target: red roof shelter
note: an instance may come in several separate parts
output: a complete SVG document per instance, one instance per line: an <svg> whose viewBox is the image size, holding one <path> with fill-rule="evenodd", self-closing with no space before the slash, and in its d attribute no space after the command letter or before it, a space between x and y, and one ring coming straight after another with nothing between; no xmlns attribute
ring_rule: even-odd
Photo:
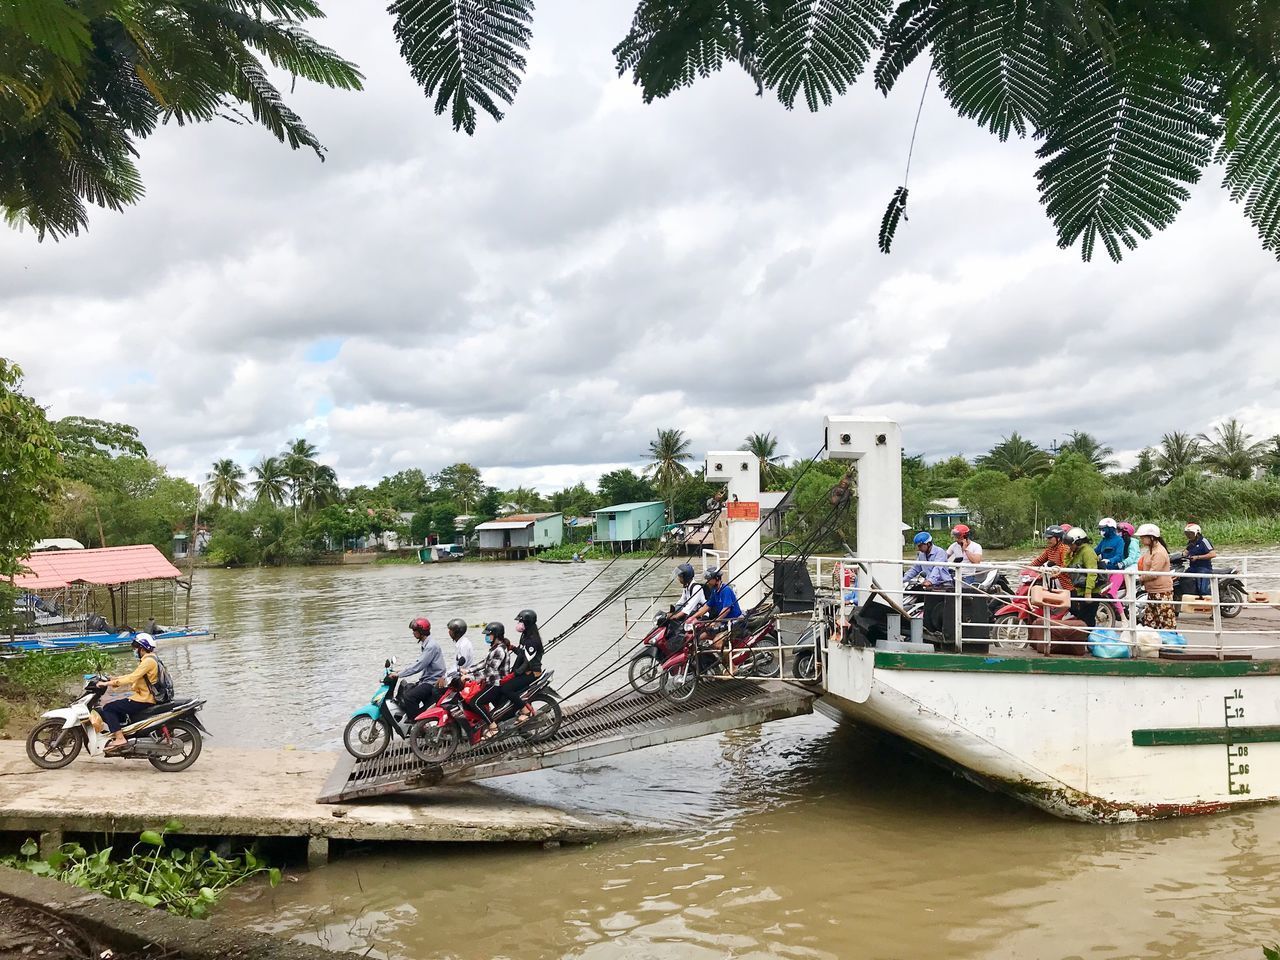
<svg viewBox="0 0 1280 960"><path fill-rule="evenodd" d="M23 560L22 564L29 572L15 577L15 587L28 590L56 589L77 583L106 586L115 586L125 583L150 580L175 580L182 574L153 544L78 550L69 550L34 553Z"/></svg>

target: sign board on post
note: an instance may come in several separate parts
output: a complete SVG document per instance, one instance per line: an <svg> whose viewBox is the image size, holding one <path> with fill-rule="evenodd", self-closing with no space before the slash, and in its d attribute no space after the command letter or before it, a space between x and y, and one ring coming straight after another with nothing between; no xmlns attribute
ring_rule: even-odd
<svg viewBox="0 0 1280 960"><path fill-rule="evenodd" d="M727 510L727 519L731 521L738 520L759 522L760 516L760 505L758 501L729 501L726 506Z"/></svg>

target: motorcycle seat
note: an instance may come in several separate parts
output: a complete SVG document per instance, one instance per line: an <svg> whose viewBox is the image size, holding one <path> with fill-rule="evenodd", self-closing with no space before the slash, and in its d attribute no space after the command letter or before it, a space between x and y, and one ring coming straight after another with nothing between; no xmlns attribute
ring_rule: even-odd
<svg viewBox="0 0 1280 960"><path fill-rule="evenodd" d="M164 703L147 705L142 711L128 714L132 723L143 719L185 707L194 702L192 698L176 698L170 702Z"/></svg>

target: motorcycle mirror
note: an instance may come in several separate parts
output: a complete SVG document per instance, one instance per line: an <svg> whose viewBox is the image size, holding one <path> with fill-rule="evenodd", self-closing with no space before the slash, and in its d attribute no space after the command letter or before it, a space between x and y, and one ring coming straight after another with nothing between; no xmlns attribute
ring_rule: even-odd
<svg viewBox="0 0 1280 960"><path fill-rule="evenodd" d="M392 663L392 659L388 658L384 664L384 669L390 669Z"/></svg>

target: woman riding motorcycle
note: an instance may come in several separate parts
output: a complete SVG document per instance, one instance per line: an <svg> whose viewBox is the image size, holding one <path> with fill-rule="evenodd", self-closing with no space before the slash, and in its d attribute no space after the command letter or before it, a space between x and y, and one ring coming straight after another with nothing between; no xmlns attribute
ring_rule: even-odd
<svg viewBox="0 0 1280 960"><path fill-rule="evenodd" d="M499 686L503 678L511 672L514 660L514 653L505 636L505 626L499 622L490 622L484 627L483 640L488 647L488 652L480 667L480 678L486 685L486 689L472 702L477 710L490 724L485 737L497 734L497 727L493 720L495 708L501 701Z"/></svg>
<svg viewBox="0 0 1280 960"><path fill-rule="evenodd" d="M494 704L499 707L504 700L512 705L513 709L521 711L516 725L526 722L534 714L522 702L520 695L540 677L542 672L543 643L538 629L536 612L527 608L516 614L517 630L520 634L520 640L515 649L516 654L512 677L498 688L499 696L494 698Z"/></svg>
<svg viewBox="0 0 1280 960"><path fill-rule="evenodd" d="M159 682L159 666L152 637L146 633L139 633L134 638L131 646L139 661L138 666L128 674L109 679L100 685L108 690L128 686L132 688L128 696L99 705L96 711L114 736L104 749L104 754L125 746L127 741L121 729L129 722L130 714L139 712L157 703L153 689Z"/></svg>

